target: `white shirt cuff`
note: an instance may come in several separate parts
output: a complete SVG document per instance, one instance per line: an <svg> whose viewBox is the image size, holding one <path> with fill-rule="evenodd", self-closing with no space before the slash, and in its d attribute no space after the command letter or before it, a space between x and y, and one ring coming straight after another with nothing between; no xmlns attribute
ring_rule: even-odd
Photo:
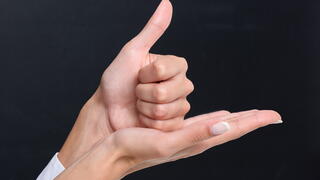
<svg viewBox="0 0 320 180"><path fill-rule="evenodd" d="M65 170L64 166L62 164L59 160L58 158L58 154L57 152L45 168L38 177L37 180L52 180L56 177L62 172Z"/></svg>

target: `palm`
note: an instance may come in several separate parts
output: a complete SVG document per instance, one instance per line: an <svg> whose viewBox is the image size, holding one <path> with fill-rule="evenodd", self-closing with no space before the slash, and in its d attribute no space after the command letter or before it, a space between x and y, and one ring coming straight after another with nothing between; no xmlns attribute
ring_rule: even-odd
<svg viewBox="0 0 320 180"><path fill-rule="evenodd" d="M264 111L252 110L231 114L225 111L215 112L193 117L186 120L182 129L171 132L164 132L152 129L140 128L131 128L120 130L113 134L112 138L116 144L121 146L125 151L133 157L132 160L136 162L136 166L132 167L127 173L128 174L148 167L193 156L201 153L217 145L222 144L231 140L236 139L258 128L277 122L281 117L277 112L271 111ZM207 131L210 131L210 127L221 121L227 122L231 127L228 133L215 137ZM155 143L155 139L158 141Z"/></svg>
<svg viewBox="0 0 320 180"><path fill-rule="evenodd" d="M125 47L119 54L113 62L104 73L101 83L102 96L104 104L105 104L109 123L113 131L120 129L132 127L139 127L141 126L138 119L138 113L136 109L136 103L137 99L135 93L136 86L139 84L137 78L139 70L145 65L149 64L151 56L147 53L141 52L127 52Z"/></svg>

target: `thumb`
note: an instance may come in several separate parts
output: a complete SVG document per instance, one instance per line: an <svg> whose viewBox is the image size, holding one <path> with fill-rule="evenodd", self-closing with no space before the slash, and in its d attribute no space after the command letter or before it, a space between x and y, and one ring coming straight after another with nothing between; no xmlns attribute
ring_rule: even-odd
<svg viewBox="0 0 320 180"><path fill-rule="evenodd" d="M170 24L172 16L173 8L171 2L168 0L162 0L160 4L146 25L140 33L133 39L132 39L130 43L134 48L138 48L142 50L149 51L151 48L156 42L163 34Z"/></svg>

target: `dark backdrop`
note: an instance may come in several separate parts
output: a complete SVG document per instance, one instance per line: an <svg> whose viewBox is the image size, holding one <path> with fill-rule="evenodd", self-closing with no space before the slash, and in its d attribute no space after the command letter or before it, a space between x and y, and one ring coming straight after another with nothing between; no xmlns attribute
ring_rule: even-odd
<svg viewBox="0 0 320 180"><path fill-rule="evenodd" d="M320 179L319 173L320 131L319 112L320 102L320 34L319 1L277 0L173 0L175 9L172 25L165 35L152 50L157 53L172 54L188 58L190 66L189 76L197 88L190 98L193 108L189 116L211 111L225 109L232 111L237 111L255 108L264 109L274 109L281 112L285 124L272 126L258 130L238 140L214 148L199 156L151 168L129 176L127 179L190 179L261 180L300 179L309 180ZM0 0L0 160L1 168L0 179L35 179L51 158L60 148L73 124L81 107L94 91L98 84L101 74L115 56L124 43L140 31L158 4L160 0Z"/></svg>

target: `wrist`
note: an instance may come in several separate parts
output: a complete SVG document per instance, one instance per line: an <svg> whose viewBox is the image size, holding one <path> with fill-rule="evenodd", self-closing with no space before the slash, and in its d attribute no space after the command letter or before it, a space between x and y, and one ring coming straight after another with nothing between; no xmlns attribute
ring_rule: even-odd
<svg viewBox="0 0 320 180"><path fill-rule="evenodd" d="M98 157L96 161L91 164L96 167L102 167L97 169L95 173L99 174L100 172L102 178L100 179L116 180L120 179L124 177L129 174L128 172L131 168L135 167L136 163L132 158L122 151L120 147L114 143L113 137L111 136L107 138L106 138L98 145L98 149L101 153L100 157Z"/></svg>
<svg viewBox="0 0 320 180"><path fill-rule="evenodd" d="M76 162L57 177L56 180L62 180L66 179L70 180L74 179L79 180L95 179L118 180L122 178L127 174L126 172L132 167L131 163L117 146L113 142L110 137L105 137L107 138L102 139L94 145L90 151L86 153L80 158Z"/></svg>
<svg viewBox="0 0 320 180"><path fill-rule="evenodd" d="M80 157L87 152L98 142L105 137L109 136L110 134L106 110L101 97L100 89L98 89L82 108L76 121L68 137L60 151L59 156L58 154L59 159L64 166L68 167Z"/></svg>

